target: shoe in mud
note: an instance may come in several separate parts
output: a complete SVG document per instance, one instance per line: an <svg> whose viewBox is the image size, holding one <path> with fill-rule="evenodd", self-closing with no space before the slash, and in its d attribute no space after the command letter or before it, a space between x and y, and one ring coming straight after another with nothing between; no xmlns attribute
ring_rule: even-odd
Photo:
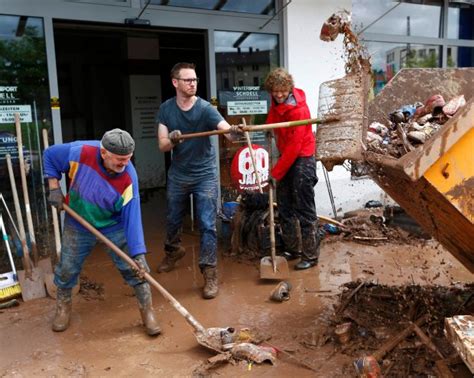
<svg viewBox="0 0 474 378"><path fill-rule="evenodd" d="M165 256L158 266L157 271L158 273L169 272L174 269L175 266L178 260L179 260L185 256L185 250L183 247L179 247L176 251L169 253L171 252L166 252Z"/></svg>

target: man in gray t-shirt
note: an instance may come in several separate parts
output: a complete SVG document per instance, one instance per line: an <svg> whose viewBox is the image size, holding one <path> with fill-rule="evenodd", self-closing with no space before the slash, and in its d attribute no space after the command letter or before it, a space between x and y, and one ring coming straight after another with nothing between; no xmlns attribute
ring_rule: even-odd
<svg viewBox="0 0 474 378"><path fill-rule="evenodd" d="M218 184L215 149L209 137L199 137L186 140L182 143L181 134L192 133L215 130L228 130L232 131L224 136L233 141L240 132L239 126L230 126L210 103L196 96L198 80L193 63L178 63L171 69L171 81L176 90L176 96L164 102L161 106L157 116L159 149L164 152L172 151L171 165L168 172L167 189L167 232L165 244L165 256L158 266L158 272L170 272L175 266L176 262L185 255L185 250L181 245L181 225L190 194L193 194L201 236L200 245L199 266L204 277L203 297L207 299L214 298L218 292L217 269L217 240L216 227Z"/></svg>

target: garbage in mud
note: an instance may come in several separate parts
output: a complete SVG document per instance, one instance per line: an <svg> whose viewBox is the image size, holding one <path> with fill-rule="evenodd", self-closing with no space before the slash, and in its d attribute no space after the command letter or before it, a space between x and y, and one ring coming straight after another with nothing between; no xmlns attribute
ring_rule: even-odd
<svg viewBox="0 0 474 378"><path fill-rule="evenodd" d="M87 277L81 274L80 279L80 288L79 292L85 300L104 300L105 291L103 283L98 283L91 280Z"/></svg>
<svg viewBox="0 0 474 378"><path fill-rule="evenodd" d="M404 286L388 286L367 282L351 282L346 284L339 303L336 307L331 323L325 331L325 343L329 342L338 351L353 358L354 363L345 367L345 372L350 375L354 375L354 368L360 376L370 377L387 376L438 376L437 366L441 364L447 365L453 374L467 368L458 360L452 359L456 364L447 359L457 353L445 336L444 331L445 318L461 314L472 314L474 310L474 283L466 284L454 284L450 287L410 285ZM349 328L350 339L340 339L341 329Z"/></svg>
<svg viewBox="0 0 474 378"><path fill-rule="evenodd" d="M419 146L425 143L460 109L467 103L463 95L456 96L447 102L440 94L435 94L426 99L424 103L418 102L414 104L405 105L387 115L387 123L373 122L368 127L366 140L368 150L374 152L399 158Z"/></svg>
<svg viewBox="0 0 474 378"><path fill-rule="evenodd" d="M369 201L365 208L352 211L345 213L341 222L344 227L339 227L327 224L322 224L322 228L325 232L325 242L333 242L337 240L349 240L364 244L375 245L390 242L399 242L407 245L411 245L421 243L430 238L413 219L406 214L399 206L391 206L379 207L377 201Z"/></svg>
<svg viewBox="0 0 474 378"><path fill-rule="evenodd" d="M257 345L250 343L238 343L230 349L232 355L235 359L251 361L257 363L269 362L273 365L275 362L277 353L275 349L271 347Z"/></svg>
<svg viewBox="0 0 474 378"><path fill-rule="evenodd" d="M290 299L290 295L289 293L292 287L290 283L286 281L282 281L273 289L270 295L270 299L277 302L282 302L286 301Z"/></svg>
<svg viewBox="0 0 474 378"><path fill-rule="evenodd" d="M368 378L376 378L381 377L381 370L379 364L373 356L367 356L358 359L354 362L354 366L357 373L359 377Z"/></svg>

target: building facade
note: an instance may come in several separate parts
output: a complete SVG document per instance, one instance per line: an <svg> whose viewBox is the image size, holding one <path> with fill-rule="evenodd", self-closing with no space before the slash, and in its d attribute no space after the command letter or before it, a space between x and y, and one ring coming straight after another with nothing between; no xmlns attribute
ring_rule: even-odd
<svg viewBox="0 0 474 378"><path fill-rule="evenodd" d="M267 73L279 65L287 67L294 77L297 86L305 89L312 114L316 117L320 83L345 75L341 39L329 44L318 39L321 26L331 14L342 9L352 10L354 27L366 44L372 56L376 92L401 68L418 66L453 67L474 65L473 50L474 3L468 0L411 1L329 0L180 0L0 0L0 140L4 140L0 152L3 191L9 189L4 159L14 136L13 112L20 112L27 156L30 165L29 184L34 195L34 211L38 225L47 220L45 189L41 179L42 128L48 130L50 144L80 139L98 139L108 129L119 127L129 130L137 141L135 161L143 190L164 187L169 156L156 150L155 113L161 102L175 94L169 76L170 69L177 61L191 61L197 64L197 72L200 79L198 95L214 103L230 123L240 123L243 116L247 123L263 124L270 99L260 87ZM338 214L362 205L369 199L383 199L383 192L369 179L355 179L348 167L337 167L329 176ZM222 198L229 201L234 194L227 169L238 147L214 139L219 144ZM316 186L318 209L321 214L334 215L322 169L318 164L320 183ZM253 141L265 144L264 137L256 134ZM235 106L237 98L246 101L246 107Z"/></svg>

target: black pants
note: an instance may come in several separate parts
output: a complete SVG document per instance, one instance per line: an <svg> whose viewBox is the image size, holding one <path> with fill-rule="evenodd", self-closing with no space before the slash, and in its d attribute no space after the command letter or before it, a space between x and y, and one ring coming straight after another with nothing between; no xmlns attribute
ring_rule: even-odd
<svg viewBox="0 0 474 378"><path fill-rule="evenodd" d="M316 210L314 195L314 187L318 180L316 173L316 162L314 157L303 157L297 159L285 176L278 182L276 190L280 223L284 247L286 251L294 254L301 252L302 260L315 260L319 258L320 240L318 233L318 221ZM300 229L301 235L301 251L298 251L298 229Z"/></svg>

